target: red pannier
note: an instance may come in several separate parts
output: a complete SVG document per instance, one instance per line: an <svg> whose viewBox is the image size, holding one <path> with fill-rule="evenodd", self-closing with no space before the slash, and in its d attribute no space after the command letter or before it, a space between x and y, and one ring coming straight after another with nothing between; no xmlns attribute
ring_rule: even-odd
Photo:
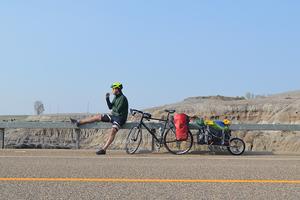
<svg viewBox="0 0 300 200"><path fill-rule="evenodd" d="M189 122L189 118L186 114L182 113L180 114L175 114L174 117L174 122L176 130L176 140L180 141L184 141L188 139L188 134L189 128L188 126Z"/></svg>

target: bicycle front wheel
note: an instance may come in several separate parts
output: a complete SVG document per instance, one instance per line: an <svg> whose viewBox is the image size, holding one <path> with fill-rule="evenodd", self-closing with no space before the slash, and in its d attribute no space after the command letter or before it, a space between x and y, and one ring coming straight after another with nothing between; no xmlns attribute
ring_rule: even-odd
<svg viewBox="0 0 300 200"><path fill-rule="evenodd" d="M178 155L186 154L191 148L193 144L193 136L191 132L189 130L187 140L183 141L180 141L176 140L175 130L173 130L172 128L168 130L167 131L164 137L164 144L167 150L172 153Z"/></svg>
<svg viewBox="0 0 300 200"><path fill-rule="evenodd" d="M142 132L140 127L133 127L130 131L128 135L126 140L126 144L125 148L127 153L130 154L134 154L137 150L139 147L141 143L142 137Z"/></svg>

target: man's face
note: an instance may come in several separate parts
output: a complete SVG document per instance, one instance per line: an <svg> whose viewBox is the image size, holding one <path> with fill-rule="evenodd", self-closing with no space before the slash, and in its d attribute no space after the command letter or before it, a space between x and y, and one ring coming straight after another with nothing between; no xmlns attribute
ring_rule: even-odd
<svg viewBox="0 0 300 200"><path fill-rule="evenodd" d="M119 94L119 89L115 88L113 88L112 91L113 94L115 95Z"/></svg>

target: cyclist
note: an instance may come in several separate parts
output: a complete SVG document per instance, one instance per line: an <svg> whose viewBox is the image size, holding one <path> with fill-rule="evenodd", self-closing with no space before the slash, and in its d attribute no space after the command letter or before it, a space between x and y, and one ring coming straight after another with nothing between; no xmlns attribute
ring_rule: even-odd
<svg viewBox="0 0 300 200"><path fill-rule="evenodd" d="M112 92L115 96L112 102L110 100L110 95L108 92L106 95L106 101L109 109L112 110L111 114L100 114L87 118L79 120L74 119L70 118L71 122L79 126L84 124L102 121L103 122L111 122L112 124L112 128L109 137L104 146L104 147L99 149L96 153L98 155L106 154L106 151L109 146L114 140L115 136L118 131L126 122L128 114L128 101L122 91L123 87L123 86L120 82L116 82L111 85L112 91Z"/></svg>

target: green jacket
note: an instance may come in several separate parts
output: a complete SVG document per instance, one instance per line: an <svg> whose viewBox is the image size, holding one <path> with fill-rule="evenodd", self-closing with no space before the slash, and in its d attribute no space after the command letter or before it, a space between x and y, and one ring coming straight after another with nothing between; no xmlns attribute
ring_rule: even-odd
<svg viewBox="0 0 300 200"><path fill-rule="evenodd" d="M128 102L127 98L122 94L124 93L119 93L121 94L116 95L111 103L109 98L106 98L107 104L110 110L111 109L112 111L112 115L121 117L122 119L126 121L127 120L128 112Z"/></svg>

